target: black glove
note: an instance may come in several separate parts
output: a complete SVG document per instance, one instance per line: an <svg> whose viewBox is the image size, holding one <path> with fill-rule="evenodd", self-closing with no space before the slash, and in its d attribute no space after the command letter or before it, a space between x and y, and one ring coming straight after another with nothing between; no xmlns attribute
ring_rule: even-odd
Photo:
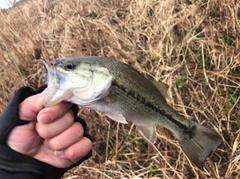
<svg viewBox="0 0 240 179"><path fill-rule="evenodd" d="M19 153L10 148L6 143L6 139L11 131L15 126L22 125L29 123L28 121L23 121L19 119L18 108L20 103L28 97L42 92L47 86L44 86L35 91L28 87L23 87L18 90L14 96L10 101L0 118L0 178L8 178L15 179L13 178L22 179L34 179L38 178L55 179L61 178L65 172L73 167L78 165L82 163L83 161L87 159L92 155L92 150L84 157L76 163L69 167L65 168L57 168L51 165L47 164L29 156ZM84 120L77 117L78 109L78 105L73 105L71 109L72 109L75 117L75 121L79 122L83 125L84 131L86 130L86 124ZM85 131L84 136L89 138L91 140L90 134L89 136Z"/></svg>

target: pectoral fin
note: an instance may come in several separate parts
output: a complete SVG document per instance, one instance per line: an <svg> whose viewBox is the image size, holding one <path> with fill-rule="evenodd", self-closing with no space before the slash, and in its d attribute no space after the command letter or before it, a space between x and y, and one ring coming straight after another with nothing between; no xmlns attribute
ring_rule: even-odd
<svg viewBox="0 0 240 179"><path fill-rule="evenodd" d="M113 120L117 122L123 123L126 124L128 123L123 115L118 113L114 113L106 112L108 113L104 113L104 114Z"/></svg>
<svg viewBox="0 0 240 179"><path fill-rule="evenodd" d="M157 139L156 132L156 126L154 125L142 125L136 124L137 127L144 137L146 137L146 140L147 138L150 142L155 143Z"/></svg>

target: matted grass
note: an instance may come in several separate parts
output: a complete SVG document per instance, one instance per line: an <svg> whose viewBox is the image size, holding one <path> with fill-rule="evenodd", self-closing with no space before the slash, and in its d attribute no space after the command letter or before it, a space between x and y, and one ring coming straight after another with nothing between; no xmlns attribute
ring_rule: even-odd
<svg viewBox="0 0 240 179"><path fill-rule="evenodd" d="M148 78L163 81L169 85L167 100L171 106L188 119L192 119L209 126L217 131L224 138L221 146L215 150L208 160L203 171L192 165L180 148L173 135L165 129L158 126L158 142L153 146L144 140L132 124L125 125L116 123L93 111L82 108L79 115L85 119L88 125L88 129L93 138L93 157L79 166L66 173L64 177L68 179L77 178L112 178L116 179L131 178L197 178L201 179L210 178L240 178L240 85L240 50L239 46L240 18L240 2L231 0L151 0L116 0L112 1L102 0L56 0L48 1L36 0L34 1L24 1L15 5L15 7L9 10L0 11L0 87L1 91L0 100L0 111L3 111L8 101L18 88L25 85L36 88L44 84L41 75L43 67L41 60L35 60L41 56L48 60L60 57L97 55L109 57L130 64Z"/></svg>

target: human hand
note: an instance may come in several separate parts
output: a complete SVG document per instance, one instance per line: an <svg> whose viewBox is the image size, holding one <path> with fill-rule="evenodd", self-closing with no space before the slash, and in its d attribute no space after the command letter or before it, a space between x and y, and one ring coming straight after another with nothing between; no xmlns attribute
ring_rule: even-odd
<svg viewBox="0 0 240 179"><path fill-rule="evenodd" d="M31 96L25 99L19 106L19 119L31 122L24 125L17 126L12 130L8 136L7 140L7 144L14 150L25 155L27 155L58 168L64 168L69 167L88 154L92 147L92 144L89 138L83 136L84 131L83 127L80 122L75 122L73 113L71 109L72 104L67 102L62 102L54 106L43 108L43 104L45 92L44 90L42 93Z"/></svg>

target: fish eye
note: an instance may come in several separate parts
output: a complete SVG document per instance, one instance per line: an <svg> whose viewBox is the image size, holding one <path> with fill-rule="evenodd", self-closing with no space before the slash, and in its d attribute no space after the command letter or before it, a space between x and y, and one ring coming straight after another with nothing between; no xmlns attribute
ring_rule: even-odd
<svg viewBox="0 0 240 179"><path fill-rule="evenodd" d="M63 67L64 67L65 70L71 70L75 69L76 65L72 62L68 62L66 63L65 63Z"/></svg>

